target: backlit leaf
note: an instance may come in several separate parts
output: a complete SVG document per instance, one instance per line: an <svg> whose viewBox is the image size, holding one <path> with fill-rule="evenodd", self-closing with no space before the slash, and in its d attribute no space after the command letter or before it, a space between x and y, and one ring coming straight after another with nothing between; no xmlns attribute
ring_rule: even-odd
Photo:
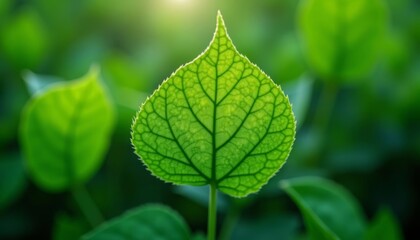
<svg viewBox="0 0 420 240"><path fill-rule="evenodd" d="M113 108L99 80L99 70L93 67L90 72L79 80L54 84L34 96L27 104L22 114L21 129L21 142L27 163L28 171L37 184L47 190L54 191L64 190L77 184L85 182L94 174L101 164L110 139L110 135L113 123Z"/></svg>
<svg viewBox="0 0 420 240"><path fill-rule="evenodd" d="M127 239L136 240L142 240L146 239L155 240L186 240L190 239L190 231L187 225L180 215L173 210L165 206L159 205L148 205L133 209L122 215L102 225L96 229L82 237L82 240L123 240Z"/></svg>
<svg viewBox="0 0 420 240"><path fill-rule="evenodd" d="M136 117L132 127L132 140L135 150L151 172L162 180L178 184L200 185L213 184L221 191L232 196L242 197L259 190L279 169L285 162L290 152L295 134L295 121L289 101L280 88L260 69L237 51L227 33L222 17L219 12L215 35L208 48L194 60L181 67L161 85L142 106Z"/></svg>
<svg viewBox="0 0 420 240"><path fill-rule="evenodd" d="M302 0L299 10L299 22L300 32L303 39L305 53L311 66L318 75L329 80L344 80L362 77L370 71L376 60L382 43L385 30L386 17L384 4L382 0Z"/></svg>
<svg viewBox="0 0 420 240"><path fill-rule="evenodd" d="M360 207L352 195L346 190L340 186L328 180L316 177L303 177L289 180L285 180L280 183L282 187L298 206L304 218L307 229L309 233L310 239L317 240L321 239L346 240L363 239L363 235L366 227L366 221L363 215Z"/></svg>

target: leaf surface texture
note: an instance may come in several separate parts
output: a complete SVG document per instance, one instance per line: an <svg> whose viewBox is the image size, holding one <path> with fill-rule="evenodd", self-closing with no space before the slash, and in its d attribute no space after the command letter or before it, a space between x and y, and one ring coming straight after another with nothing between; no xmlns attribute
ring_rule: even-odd
<svg viewBox="0 0 420 240"><path fill-rule="evenodd" d="M295 134L295 121L289 101L280 88L262 71L237 51L228 35L221 15L219 13L215 35L208 48L194 60L181 67L165 81L143 105L137 115L132 127L132 140L135 150L153 174L165 181L180 184L200 185L213 184L221 191L232 196L241 197L257 191L274 175L285 162L290 152Z"/></svg>

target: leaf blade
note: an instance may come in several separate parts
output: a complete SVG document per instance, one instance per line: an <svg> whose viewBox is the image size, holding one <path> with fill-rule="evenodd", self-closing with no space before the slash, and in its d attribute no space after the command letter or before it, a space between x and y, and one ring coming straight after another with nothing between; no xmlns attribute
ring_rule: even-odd
<svg viewBox="0 0 420 240"><path fill-rule="evenodd" d="M56 84L46 90L34 95L27 104L22 113L22 119L20 129L20 138L29 172L35 182L40 186L49 191L61 191L85 181L91 177L101 164L106 149L109 143L114 117L113 107L108 98L98 79L99 70L92 68L90 72L79 80Z"/></svg>
<svg viewBox="0 0 420 240"><path fill-rule="evenodd" d="M215 34L208 48L194 60L181 67L167 79L142 106L132 125L132 142L136 153L143 161L152 174L165 181L180 184L200 185L215 184L219 190L236 197L242 197L259 190L284 163L291 149L295 133L295 122L289 101L280 88L260 69L237 51L228 35L221 15L219 12Z"/></svg>
<svg viewBox="0 0 420 240"><path fill-rule="evenodd" d="M281 181L281 187L294 201L298 206L305 220L305 224L312 239L341 239L345 240L356 239L362 239L366 226L366 221L363 215L360 207L354 197L342 187L328 180L317 177L303 177L294 179ZM350 228L348 223L352 223Z"/></svg>

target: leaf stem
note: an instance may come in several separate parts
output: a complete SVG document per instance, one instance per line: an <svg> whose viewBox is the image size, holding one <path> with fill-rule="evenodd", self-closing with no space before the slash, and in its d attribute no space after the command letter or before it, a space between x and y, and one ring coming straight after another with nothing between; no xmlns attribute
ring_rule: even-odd
<svg viewBox="0 0 420 240"><path fill-rule="evenodd" d="M210 184L209 206L208 217L208 240L215 240L216 238L216 229L217 209L217 204L216 206L217 200L217 193L216 186L213 182L213 184Z"/></svg>
<svg viewBox="0 0 420 240"><path fill-rule="evenodd" d="M103 216L84 185L78 185L73 188L71 192L73 196L74 199L78 205L81 211L85 216L86 220L89 222L92 227L95 227L102 223L104 220Z"/></svg>

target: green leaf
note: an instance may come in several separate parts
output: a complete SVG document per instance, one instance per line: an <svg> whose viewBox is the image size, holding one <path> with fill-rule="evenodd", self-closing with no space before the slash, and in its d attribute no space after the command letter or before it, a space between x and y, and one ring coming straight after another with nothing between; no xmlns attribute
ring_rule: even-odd
<svg viewBox="0 0 420 240"><path fill-rule="evenodd" d="M190 239L190 230L185 222L179 214L173 210L163 205L145 205L131 210L121 216L114 219L102 225L96 229L82 237L82 240L119 240L130 239L134 240L138 239L141 240L145 239L156 240L185 240Z"/></svg>
<svg viewBox="0 0 420 240"><path fill-rule="evenodd" d="M259 190L281 167L290 153L295 134L295 121L289 101L280 88L263 72L245 57L238 53L227 33L222 17L219 12L215 35L208 48L194 60L181 67L165 81L143 105L138 113L132 126L132 142L137 153L151 172L162 180L178 184L202 185L213 184L221 191L231 196L242 197Z"/></svg>
<svg viewBox="0 0 420 240"><path fill-rule="evenodd" d="M302 0L299 10L299 27L301 35L303 39L305 53L311 66L316 73L327 80L345 80L358 78L362 77L371 70L377 58L385 32L386 20L386 13L384 3L380 0Z"/></svg>
<svg viewBox="0 0 420 240"><path fill-rule="evenodd" d="M368 240L374 240L378 239L385 240L400 240L404 239L399 225L397 221L392 213L389 209L383 209L378 212L370 226L367 232L365 239Z"/></svg>
<svg viewBox="0 0 420 240"><path fill-rule="evenodd" d="M290 180L285 180L280 183L282 187L298 206L304 218L310 237L315 240L324 239L338 239L347 240L362 239L365 229L365 218L362 213L361 209L354 197L346 190L342 187L328 180L316 177L303 177Z"/></svg>
<svg viewBox="0 0 420 240"><path fill-rule="evenodd" d="M99 72L98 68L92 68L90 72L79 80L50 85L47 89L33 96L24 109L20 128L21 132L20 137L27 164L28 171L36 183L41 187L50 191L59 191L87 181L97 170L101 164L110 139L113 122L113 108L99 80Z"/></svg>
<svg viewBox="0 0 420 240"><path fill-rule="evenodd" d="M21 156L15 153L15 154L2 155L0 162L0 210L5 208L12 202L20 196L26 186L26 182L24 168L22 162Z"/></svg>

